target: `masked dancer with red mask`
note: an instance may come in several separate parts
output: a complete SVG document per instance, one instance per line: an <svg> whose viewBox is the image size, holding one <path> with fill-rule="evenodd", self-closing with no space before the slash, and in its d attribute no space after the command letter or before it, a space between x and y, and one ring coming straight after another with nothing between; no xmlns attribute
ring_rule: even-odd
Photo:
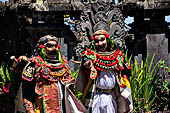
<svg viewBox="0 0 170 113"><path fill-rule="evenodd" d="M47 35L40 38L37 45L36 44L35 54L32 58L20 57L19 57L18 61L22 63L22 60L28 61L22 72L22 89L24 104L25 110L26 108L27 113L73 113L73 110L71 111L68 104L66 92L68 93L66 89L66 85L73 84L76 80L72 78L70 74L70 68L67 61L62 56L60 50L60 46L56 37L51 35Z"/></svg>
<svg viewBox="0 0 170 113"><path fill-rule="evenodd" d="M108 33L104 30L99 30L95 32L91 38L92 43L90 47L83 51L82 59L82 63L76 84L76 89L82 92L83 92L82 98L82 102L86 107L88 109L88 113L126 113L132 111L132 104L131 95L130 84L128 78L124 73L124 70L128 69L131 67L124 64L124 55L122 51L118 50L114 50L114 44L113 40Z"/></svg>

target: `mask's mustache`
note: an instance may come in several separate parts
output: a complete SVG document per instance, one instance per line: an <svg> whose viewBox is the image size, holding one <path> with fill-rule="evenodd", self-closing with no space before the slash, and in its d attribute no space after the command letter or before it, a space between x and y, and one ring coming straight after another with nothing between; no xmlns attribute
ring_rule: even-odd
<svg viewBox="0 0 170 113"><path fill-rule="evenodd" d="M57 55L57 51L55 50L51 50L53 51L49 51L48 54L51 55Z"/></svg>

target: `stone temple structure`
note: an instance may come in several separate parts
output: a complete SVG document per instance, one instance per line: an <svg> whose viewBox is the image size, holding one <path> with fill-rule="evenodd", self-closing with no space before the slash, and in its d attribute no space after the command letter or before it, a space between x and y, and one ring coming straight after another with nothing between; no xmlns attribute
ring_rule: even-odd
<svg viewBox="0 0 170 113"><path fill-rule="evenodd" d="M150 54L156 53L157 59L163 58L170 65L169 54L170 50L168 38L170 37L169 27L169 23L165 22L165 16L170 15L170 0L94 0L90 1L86 0L79 1L81 0L10 0L5 2L0 2L0 47L1 45L0 53L1 55L0 62L9 62L9 57L13 55L17 56L24 55L30 56L33 54L35 45L39 37L40 37L46 34L51 34L56 35L59 39L62 46L62 52L70 61L74 60L78 61L82 50L90 44L89 39L92 33L99 29L104 29L108 31L115 40L116 47L118 47L121 49L128 49L129 55L133 54L134 58L135 56L139 59L145 58L148 52ZM123 21L128 17L134 17L134 22L128 25Z"/></svg>
<svg viewBox="0 0 170 113"><path fill-rule="evenodd" d="M17 0L10 0L5 2L0 1L0 47L1 45L0 54L1 54L0 63L5 62L10 63L9 57L13 55L17 57L21 55L25 55L30 56L34 53L34 48L37 41L40 37L46 34L51 34L56 36L59 38L59 42L62 46L62 53L67 57L69 61L73 60L78 61L81 54L84 48L90 44L89 39L92 33L99 29L104 29L108 31L114 39L116 47L117 47L123 50L128 49L128 54L131 55L131 54L139 60L146 57L147 53L151 55L156 52L156 60L162 58L170 65L170 57L169 53L170 51L169 42L168 38L170 37L169 23L165 21L165 16L170 15L170 0L90 0L92 1L84 0ZM134 22L128 25L125 22L125 18L132 17L134 18ZM71 64L74 70L76 70L76 64Z"/></svg>

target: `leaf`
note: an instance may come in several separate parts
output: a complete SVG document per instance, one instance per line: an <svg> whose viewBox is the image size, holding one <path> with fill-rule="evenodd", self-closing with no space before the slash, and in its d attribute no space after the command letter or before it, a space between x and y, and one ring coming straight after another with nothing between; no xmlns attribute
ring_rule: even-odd
<svg viewBox="0 0 170 113"><path fill-rule="evenodd" d="M143 87L149 80L148 78L147 81L146 79L142 85L141 83L141 85L136 93L137 94L140 92Z"/></svg>
<svg viewBox="0 0 170 113"><path fill-rule="evenodd" d="M5 82L0 82L0 84L5 85Z"/></svg>
<svg viewBox="0 0 170 113"><path fill-rule="evenodd" d="M135 63L134 64L136 73L137 71L138 73L139 68L138 67L138 63L136 59L135 58Z"/></svg>
<svg viewBox="0 0 170 113"><path fill-rule="evenodd" d="M148 70L149 74L152 67L153 60L154 60L155 55L154 53L150 62L150 63Z"/></svg>
<svg viewBox="0 0 170 113"><path fill-rule="evenodd" d="M168 80L167 80L163 82L163 87L168 91L170 91L169 87L168 89L168 84L169 84Z"/></svg>
<svg viewBox="0 0 170 113"><path fill-rule="evenodd" d="M144 71L145 70L141 70L141 71L138 75L138 79L140 79L140 77Z"/></svg>
<svg viewBox="0 0 170 113"><path fill-rule="evenodd" d="M131 55L128 61L128 66L132 65L131 64L132 55Z"/></svg>
<svg viewBox="0 0 170 113"><path fill-rule="evenodd" d="M6 75L8 80L11 81L10 74L9 73L9 69L10 68L6 67Z"/></svg>
<svg viewBox="0 0 170 113"><path fill-rule="evenodd" d="M125 61L129 61L128 60L127 53L128 55L128 50L126 50L125 59Z"/></svg>
<svg viewBox="0 0 170 113"><path fill-rule="evenodd" d="M77 78L79 71L78 69L76 72L71 72L71 76L74 78Z"/></svg>
<svg viewBox="0 0 170 113"><path fill-rule="evenodd" d="M4 72L4 64L2 64L0 68L0 75L3 81L6 82L6 78Z"/></svg>
<svg viewBox="0 0 170 113"><path fill-rule="evenodd" d="M144 68L144 64L142 59L141 61L141 67L139 68Z"/></svg>
<svg viewBox="0 0 170 113"><path fill-rule="evenodd" d="M156 89L159 84L160 77L158 75L159 70L160 72L160 68L163 64L163 67L167 69L167 68L162 60L161 62L162 64L159 63L159 61L155 64L153 64L154 59L155 55L156 54L154 54L151 59L151 61L148 60L148 54L144 62L143 60L142 60L139 67L137 60L135 58L134 64L131 64L131 74L132 74L130 78L131 85L132 97L134 105L134 111L135 109L138 113L140 111L137 111L143 109L145 111L150 111L153 103L156 97L155 96ZM166 88L166 85L165 86Z"/></svg>

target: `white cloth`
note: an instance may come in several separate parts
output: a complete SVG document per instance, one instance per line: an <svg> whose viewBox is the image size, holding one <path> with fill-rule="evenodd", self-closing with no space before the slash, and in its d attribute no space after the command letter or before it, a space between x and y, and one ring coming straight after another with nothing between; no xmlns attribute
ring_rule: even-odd
<svg viewBox="0 0 170 113"><path fill-rule="evenodd" d="M117 113L117 105L115 99L116 101L116 98L113 90L111 93L104 94L104 93L99 92L94 95L92 107L92 113ZM97 79L96 83L96 87L102 89L111 89L115 87L116 82L114 74L115 73L111 70L102 70L104 71L100 72L100 76Z"/></svg>
<svg viewBox="0 0 170 113"><path fill-rule="evenodd" d="M87 110L81 102L80 102L69 88L69 86L75 84L75 79L72 79L64 83L65 85L65 99L66 113L85 113Z"/></svg>

